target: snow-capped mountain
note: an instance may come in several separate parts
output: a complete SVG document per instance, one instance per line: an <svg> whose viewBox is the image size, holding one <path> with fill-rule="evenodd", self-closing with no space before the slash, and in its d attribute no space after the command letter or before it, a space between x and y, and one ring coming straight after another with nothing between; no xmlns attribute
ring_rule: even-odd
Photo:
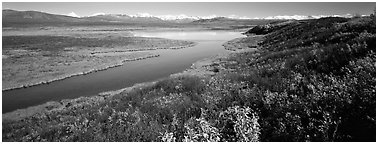
<svg viewBox="0 0 378 144"><path fill-rule="evenodd" d="M145 24L152 23L189 23L212 24L250 24L251 22L256 23L257 21L274 20L284 20L288 19L295 20L312 19L316 19L324 17L344 17L349 18L354 16L350 14L340 15L315 15L311 16L297 15L293 15L271 16L263 18L250 18L243 16L232 15L226 16L209 15L207 16L189 16L184 14L174 15L154 15L147 13L139 13L134 15L122 14L112 14L98 13L88 16L79 16L74 12L64 15L55 14L51 14L43 12L33 11L23 11L7 10L3 10L3 24L23 24L21 23L30 24L34 23L37 24L61 24L84 23L97 23L95 22L104 23L141 23Z"/></svg>
<svg viewBox="0 0 378 144"><path fill-rule="evenodd" d="M156 16L159 18L163 20L175 20L184 19L188 19L197 20L202 18L194 16L189 16L182 14L178 15L162 15Z"/></svg>
<svg viewBox="0 0 378 144"><path fill-rule="evenodd" d="M156 18L160 19L164 21L171 21L186 22L195 21L203 19L212 19L220 17L232 19L236 19L247 20L255 19L276 20L274 19L283 20L287 20L291 19L294 20L315 19L326 17L341 17L350 18L354 16L350 14L338 15L313 15L309 16L303 15L286 15L270 16L262 18L257 17L253 18L251 18L244 16L233 15L223 16L212 15L204 16L189 16L184 14L174 15L154 15L147 13L138 13L133 15L121 14L113 14L98 13L88 16L84 16L86 17L107 16L119 17L121 16L125 17L126 16L132 18L155 18L156 21ZM75 17L81 17L72 12L66 15L70 16Z"/></svg>
<svg viewBox="0 0 378 144"><path fill-rule="evenodd" d="M317 19L327 17L341 17L350 18L354 16L350 14L346 14L344 15L314 15L310 16L298 15L291 15L269 16L261 19L266 19L270 20L275 19L293 19L297 20L312 19Z"/></svg>
<svg viewBox="0 0 378 144"><path fill-rule="evenodd" d="M76 17L81 17L76 14L77 13L72 12L68 14L67 15L67 16Z"/></svg>
<svg viewBox="0 0 378 144"><path fill-rule="evenodd" d="M189 16L184 14L174 15L154 15L147 13L138 13L133 15L121 14L109 14L101 13L97 13L86 17L101 16L106 15L117 16L121 15L125 16L126 15L133 18L158 18L162 20L168 21L179 20L191 20L193 21L203 19L211 19L219 17L223 17L231 19L251 19L245 16L239 16L235 15L223 16L212 15L204 16Z"/></svg>
<svg viewBox="0 0 378 144"><path fill-rule="evenodd" d="M172 21L180 23L185 22L189 22L194 21L202 18L194 16L188 16L184 14L176 15L152 15L148 13L139 13L135 15L128 15L131 17L136 18L140 17L145 18L156 18L166 21Z"/></svg>

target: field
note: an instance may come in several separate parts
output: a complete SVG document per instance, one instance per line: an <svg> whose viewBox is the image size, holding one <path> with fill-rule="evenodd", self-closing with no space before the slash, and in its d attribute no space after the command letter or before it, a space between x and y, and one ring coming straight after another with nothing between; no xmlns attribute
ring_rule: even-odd
<svg viewBox="0 0 378 144"><path fill-rule="evenodd" d="M60 27L56 28L52 27L42 29L33 28L19 29L3 29L3 45L2 49L3 79L3 90L30 86L38 84L48 83L57 80L59 80L77 75L85 74L114 67L119 66L128 61L145 59L160 56L152 51L156 49L173 49L189 47L194 45L195 43L187 41L173 40L158 38L133 37L128 29L115 29L111 27L100 27L92 28L78 27L64 28Z"/></svg>

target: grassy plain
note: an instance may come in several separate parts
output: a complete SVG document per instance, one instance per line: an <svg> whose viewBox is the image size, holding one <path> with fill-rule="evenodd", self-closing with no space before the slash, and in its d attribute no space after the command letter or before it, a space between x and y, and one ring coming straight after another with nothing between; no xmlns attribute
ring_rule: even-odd
<svg viewBox="0 0 378 144"><path fill-rule="evenodd" d="M160 56L154 53L150 50L161 49L173 49L189 47L194 45L195 43L187 41L172 40L157 38L133 37L129 29L102 27L91 28L81 27L71 27L67 28L57 27L48 27L43 29L33 28L29 28L3 29L3 45L2 50L3 78L3 90L15 88L26 87L38 84L48 83L57 80L59 80L77 75L85 74L122 65L126 61L145 59Z"/></svg>

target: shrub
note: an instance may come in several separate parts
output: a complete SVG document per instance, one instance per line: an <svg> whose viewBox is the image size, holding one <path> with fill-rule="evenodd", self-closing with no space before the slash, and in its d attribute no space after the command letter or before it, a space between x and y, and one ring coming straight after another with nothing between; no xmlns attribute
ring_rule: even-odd
<svg viewBox="0 0 378 144"><path fill-rule="evenodd" d="M225 126L231 124L234 130L230 130L229 127L225 127L221 130L228 133L222 133L227 135L234 134L235 134L234 139L226 139L226 141L230 141L247 142L258 142L259 140L260 130L260 126L258 122L259 118L250 108L246 107L247 108L242 108L238 106L233 106L235 107L230 107L225 111L220 113L221 117L226 122ZM226 136L229 137L231 136Z"/></svg>

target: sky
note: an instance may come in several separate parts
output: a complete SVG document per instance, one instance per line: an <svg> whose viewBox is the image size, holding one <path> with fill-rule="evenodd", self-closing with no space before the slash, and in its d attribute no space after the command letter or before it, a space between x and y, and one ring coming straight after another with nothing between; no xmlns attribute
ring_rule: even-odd
<svg viewBox="0 0 378 144"><path fill-rule="evenodd" d="M5 9L22 10L20 11L31 10L40 11L49 13L66 15L72 12L79 16L89 16L96 13L115 14L122 14L135 15L139 13L147 13L151 15L178 15L183 14L189 16L208 16L212 15L221 16L228 16L235 15L240 17L259 18L271 16L286 15L317 15L350 14L355 14L368 15L373 13L376 5L375 2L336 2L331 3L325 2L314 3L304 2L189 2L140 2L142 3L134 2L2 2L2 8Z"/></svg>

